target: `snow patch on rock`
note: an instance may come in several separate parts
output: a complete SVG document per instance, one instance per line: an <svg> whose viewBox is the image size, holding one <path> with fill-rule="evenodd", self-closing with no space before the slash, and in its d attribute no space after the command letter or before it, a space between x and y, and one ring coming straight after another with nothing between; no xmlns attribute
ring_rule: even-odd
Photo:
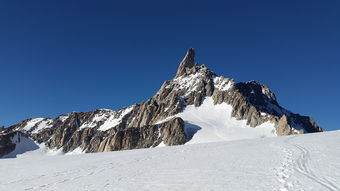
<svg viewBox="0 0 340 191"><path fill-rule="evenodd" d="M22 126L22 130L26 131L30 131L35 125L45 119L43 118L34 118L32 119L26 122L28 123L23 127Z"/></svg>
<svg viewBox="0 0 340 191"><path fill-rule="evenodd" d="M103 131L105 131L116 126L120 123L121 123L124 116L128 114L133 110L134 106L130 106L130 107L125 108L121 110L116 111L114 112L115 114L110 116L104 123L104 124L100 126L98 130ZM118 116L115 115L118 114Z"/></svg>
<svg viewBox="0 0 340 191"><path fill-rule="evenodd" d="M79 128L79 129L88 128L93 128L97 126L98 122L102 121L106 121L111 117L115 115L115 112L111 110L99 110L102 111L96 114L95 115L92 119L91 121L88 121L82 124Z"/></svg>
<svg viewBox="0 0 340 191"><path fill-rule="evenodd" d="M57 118L63 122L67 120L69 117L69 115L67 114L65 115L61 115Z"/></svg>
<svg viewBox="0 0 340 191"><path fill-rule="evenodd" d="M201 82L203 77L204 77L204 74L197 72L198 73L191 74L187 76L182 76L174 79L173 81L177 86L177 90L186 90L186 95L188 95L192 92L196 91L197 89L197 84Z"/></svg>
<svg viewBox="0 0 340 191"><path fill-rule="evenodd" d="M32 134L36 134L37 133L43 129L50 128L52 125L53 120L51 119L46 119L41 121L40 121L32 132Z"/></svg>
<svg viewBox="0 0 340 191"><path fill-rule="evenodd" d="M223 76L217 76L219 77L215 77L213 78L214 84L214 88L215 88L221 91L225 91L229 90L232 86L232 83L230 79L222 77Z"/></svg>

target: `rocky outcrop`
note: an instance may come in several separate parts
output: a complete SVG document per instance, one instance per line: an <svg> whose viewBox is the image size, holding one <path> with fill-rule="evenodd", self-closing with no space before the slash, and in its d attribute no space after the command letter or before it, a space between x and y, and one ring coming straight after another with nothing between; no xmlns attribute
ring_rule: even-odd
<svg viewBox="0 0 340 191"><path fill-rule="evenodd" d="M160 126L160 132L162 140L166 146L179 145L184 144L186 141L185 126L184 121L180 118L178 117L163 123Z"/></svg>
<svg viewBox="0 0 340 191"><path fill-rule="evenodd" d="M289 135L293 133L291 126L289 125L287 117L284 114L279 121L277 125L277 135L281 136L285 135Z"/></svg>
<svg viewBox="0 0 340 191"><path fill-rule="evenodd" d="M10 133L1 133L0 136L0 158L10 153L16 148L16 143L15 145L12 141L12 139L17 132L12 132Z"/></svg>
<svg viewBox="0 0 340 191"><path fill-rule="evenodd" d="M77 112L61 115L54 119L46 118L27 119L18 124L5 129L6 133L21 132L39 143L43 143L50 148L60 149L64 152L69 152L79 148L85 152L100 152L144 148L155 147L162 143L167 146L183 144L189 139L185 132L185 124L183 119L174 117L189 105L194 105L199 107L206 97L212 97L214 104L226 103L232 106L232 117L241 120L246 120L248 125L254 128L268 121L275 123L277 135L286 135L298 133L307 133L323 131L312 118L293 113L280 106L273 92L266 86L255 81L237 83L232 79L218 76L203 65L199 66L195 62L195 49L189 49L181 63L173 80L165 81L157 93L147 101L115 111L103 109L87 112ZM0 143L8 146L2 147L4 153L10 150L14 146L9 143L5 135Z"/></svg>
<svg viewBox="0 0 340 191"><path fill-rule="evenodd" d="M106 137L101 143L99 147L98 152L112 151L121 150L133 149L146 148L154 147L158 145L162 142L168 146L184 144L186 140L186 136L184 130L184 121L180 118L175 118L165 122L157 125L153 125L134 128L129 128L122 130L120 130Z"/></svg>

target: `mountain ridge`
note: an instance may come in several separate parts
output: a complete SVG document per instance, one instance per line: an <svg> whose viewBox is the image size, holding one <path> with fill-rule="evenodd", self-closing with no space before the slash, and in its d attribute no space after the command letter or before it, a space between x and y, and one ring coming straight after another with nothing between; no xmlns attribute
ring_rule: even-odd
<svg viewBox="0 0 340 191"><path fill-rule="evenodd" d="M61 149L65 154L79 148L84 152L99 152L132 149L154 147L163 144L167 146L184 144L196 136L195 134L202 132L210 128L209 133L217 127L208 123L195 122L204 119L213 121L222 120L226 123L217 126L228 126L232 119L237 128L256 128L267 122L272 124L272 128L277 136L303 133L322 132L322 128L318 126L312 118L293 113L280 106L275 95L267 86L255 81L243 82L236 83L233 79L218 76L204 65L199 66L195 61L195 50L190 48L181 62L175 75L174 79L165 81L155 95L146 101L117 110L99 109L87 112L73 112L61 115L54 119L48 118L39 118L27 119L0 132L0 136L4 141L0 142L0 157L9 154L15 146L8 137L12 136L16 132L20 132L20 135L28 137L40 144L44 144L51 149ZM205 119L205 115L216 106L224 104L221 113L230 112L230 116L225 115L220 117ZM193 113L179 116L184 113L191 107L191 111L196 112L195 108L204 107L209 107L202 114L196 121L187 122L192 119ZM226 137L229 132L224 132L222 137ZM211 103L204 102L211 98ZM194 130L188 128L194 126Z"/></svg>

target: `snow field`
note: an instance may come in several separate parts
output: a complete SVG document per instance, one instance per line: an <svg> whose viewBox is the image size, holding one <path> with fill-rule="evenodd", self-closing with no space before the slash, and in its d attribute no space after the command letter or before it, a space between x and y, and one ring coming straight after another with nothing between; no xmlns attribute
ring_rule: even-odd
<svg viewBox="0 0 340 191"><path fill-rule="evenodd" d="M7 172L0 180L0 190L117 190L232 190L278 190L282 191L289 190L340 190L340 151L338 147L340 143L340 131L322 133L235 141L226 141L215 143L208 143L146 149L101 153L74 155L27 157L12 159L0 159L0 172Z"/></svg>

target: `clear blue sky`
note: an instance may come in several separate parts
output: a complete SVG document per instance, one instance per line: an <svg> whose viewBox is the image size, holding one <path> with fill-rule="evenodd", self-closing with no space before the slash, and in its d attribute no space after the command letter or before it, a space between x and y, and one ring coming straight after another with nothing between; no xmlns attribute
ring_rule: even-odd
<svg viewBox="0 0 340 191"><path fill-rule="evenodd" d="M192 47L196 49L198 63L206 65L218 74L240 81L256 80L268 85L277 96L281 105L297 113L311 116L322 126L329 130L340 129L339 121L340 95L340 58L339 1L331 0L315 0L219 1L127 1L84 1L60 0L42 1L13 0L0 2L0 125L8 126L30 117L55 117L60 114L75 111L86 111L102 108L116 109L146 100L156 92L164 81L173 78L180 61L188 48Z"/></svg>

